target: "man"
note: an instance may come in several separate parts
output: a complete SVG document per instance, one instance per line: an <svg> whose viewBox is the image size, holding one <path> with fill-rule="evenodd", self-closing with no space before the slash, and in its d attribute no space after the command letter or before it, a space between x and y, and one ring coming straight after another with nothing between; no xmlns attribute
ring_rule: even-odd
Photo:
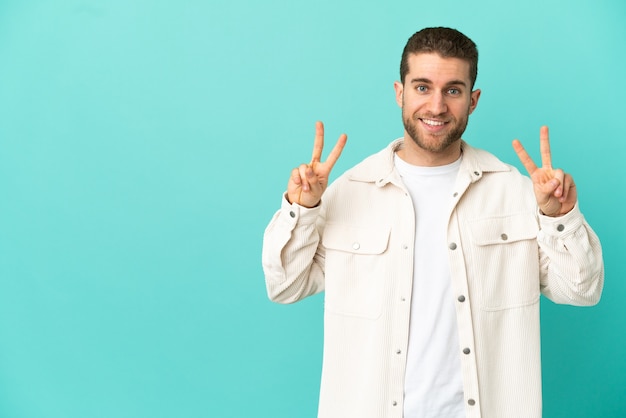
<svg viewBox="0 0 626 418"><path fill-rule="evenodd" d="M604 275L600 242L579 211L575 183L570 175L552 167L547 126L540 129L541 167L537 167L518 140L512 143L531 180L485 151L471 147L461 139L469 117L478 104L481 90L472 90L476 79L478 54L474 43L459 31L446 28L428 28L414 34L405 46L401 63L401 81L395 83L396 102L402 109L404 136L343 174L326 191L329 175L348 138L342 134L325 162L321 161L324 134L321 122L317 124L312 161L293 169L281 207L264 232L263 263L269 297L276 302L290 303L325 290L325 336L319 418L443 417L524 418L541 417L541 393L539 307L540 292L558 304L593 305L599 301Z"/></svg>

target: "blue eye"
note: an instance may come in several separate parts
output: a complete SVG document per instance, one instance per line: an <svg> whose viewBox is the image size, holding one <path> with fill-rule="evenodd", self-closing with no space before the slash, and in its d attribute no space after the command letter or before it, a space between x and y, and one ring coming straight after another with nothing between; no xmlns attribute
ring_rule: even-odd
<svg viewBox="0 0 626 418"><path fill-rule="evenodd" d="M448 91L449 94L453 95L457 95L461 93L459 89L455 88L450 88Z"/></svg>
<svg viewBox="0 0 626 418"><path fill-rule="evenodd" d="M416 89L418 92L422 92L422 93L427 91L429 89L426 86L422 85L418 85L416 88Z"/></svg>

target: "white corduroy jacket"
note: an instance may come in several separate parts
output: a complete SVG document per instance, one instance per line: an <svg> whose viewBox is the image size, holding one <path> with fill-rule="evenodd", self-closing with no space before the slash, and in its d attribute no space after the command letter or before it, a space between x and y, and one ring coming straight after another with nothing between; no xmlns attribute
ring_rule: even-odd
<svg viewBox="0 0 626 418"><path fill-rule="evenodd" d="M265 231L262 258L268 294L272 301L290 303L325 290L324 346L319 418L401 418L410 312L415 230L412 201L394 167L393 154L402 144L401 138L343 174L328 188L319 207L310 209L290 204L285 200ZM459 333L463 382L467 418L541 418L541 384L539 302L541 292L555 302L576 305L592 305L598 302L602 291L604 274L600 242L576 206L569 214L555 218L539 215L530 179L489 153L462 143L463 158L450 205L447 242Z"/></svg>

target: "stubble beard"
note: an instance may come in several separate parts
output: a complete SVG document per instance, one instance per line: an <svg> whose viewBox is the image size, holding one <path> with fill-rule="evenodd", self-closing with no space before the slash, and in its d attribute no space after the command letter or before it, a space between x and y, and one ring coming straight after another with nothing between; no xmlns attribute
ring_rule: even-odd
<svg viewBox="0 0 626 418"><path fill-rule="evenodd" d="M415 144L420 148L431 153L441 153L453 144L461 139L461 137L465 130L468 122L468 116L469 112L460 120L453 119L447 122L454 127L446 133L439 134L422 134L418 128L418 124L422 123L419 119L437 119L437 117L425 115L406 115L403 108L403 122L406 131ZM428 141L426 136L436 137L435 140Z"/></svg>

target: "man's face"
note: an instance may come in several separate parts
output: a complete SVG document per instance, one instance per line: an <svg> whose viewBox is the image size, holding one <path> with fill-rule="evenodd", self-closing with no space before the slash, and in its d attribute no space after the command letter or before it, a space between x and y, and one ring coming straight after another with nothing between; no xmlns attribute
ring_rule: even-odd
<svg viewBox="0 0 626 418"><path fill-rule="evenodd" d="M461 138L468 121L468 117L476 107L481 90L471 91L471 85L469 69L469 63L457 58L444 58L435 53L412 54L408 58L409 70L402 83L396 82L394 86L396 91L396 101L402 109L402 116L405 128L405 137L410 137L419 148L431 154L439 154L444 153Z"/></svg>

